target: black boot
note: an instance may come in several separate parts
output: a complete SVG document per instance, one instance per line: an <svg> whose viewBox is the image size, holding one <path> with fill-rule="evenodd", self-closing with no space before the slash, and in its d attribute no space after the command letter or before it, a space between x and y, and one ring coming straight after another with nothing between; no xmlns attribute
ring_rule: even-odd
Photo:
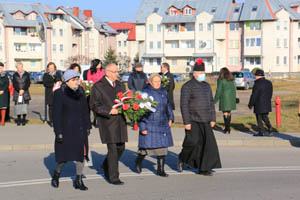
<svg viewBox="0 0 300 200"><path fill-rule="evenodd" d="M16 124L17 122L17 126L20 126L21 124L21 116L19 114L17 117Z"/></svg>
<svg viewBox="0 0 300 200"><path fill-rule="evenodd" d="M84 184L82 180L82 175L76 175L76 180L75 178L74 185L75 189L79 189L85 191L89 189L84 185Z"/></svg>
<svg viewBox="0 0 300 200"><path fill-rule="evenodd" d="M55 169L54 173L53 177L52 175L51 185L56 188L60 187L59 186L59 178L61 173L58 173Z"/></svg>
<svg viewBox="0 0 300 200"><path fill-rule="evenodd" d="M166 174L164 169L165 161L165 156L158 156L157 159L157 175L161 176L162 177L168 177L168 174Z"/></svg>
<svg viewBox="0 0 300 200"><path fill-rule="evenodd" d="M231 115L228 115L227 118L227 131L229 135L231 132Z"/></svg>
<svg viewBox="0 0 300 200"><path fill-rule="evenodd" d="M136 171L139 173L143 172L142 171L142 161L144 160L145 156L145 155L138 154L138 155L135 162Z"/></svg>
<svg viewBox="0 0 300 200"><path fill-rule="evenodd" d="M224 128L224 133L227 134L228 128L227 130L228 126L227 123L228 125L228 116L227 115L223 115L224 122L225 130Z"/></svg>
<svg viewBox="0 0 300 200"><path fill-rule="evenodd" d="M26 124L26 115L23 115L22 124L22 126L25 126Z"/></svg>

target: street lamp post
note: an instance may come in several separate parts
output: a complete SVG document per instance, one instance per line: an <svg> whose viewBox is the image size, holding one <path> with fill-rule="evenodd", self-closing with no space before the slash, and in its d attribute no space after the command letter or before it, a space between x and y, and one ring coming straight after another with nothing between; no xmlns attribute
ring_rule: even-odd
<svg viewBox="0 0 300 200"><path fill-rule="evenodd" d="M37 29L39 37L42 43L44 43L44 58L45 72L46 74L47 66L47 40L46 25L44 19L41 14L39 14L36 19L37 21L36 29ZM47 113L46 96L46 87L45 89L44 112L44 123L48 122L47 121Z"/></svg>

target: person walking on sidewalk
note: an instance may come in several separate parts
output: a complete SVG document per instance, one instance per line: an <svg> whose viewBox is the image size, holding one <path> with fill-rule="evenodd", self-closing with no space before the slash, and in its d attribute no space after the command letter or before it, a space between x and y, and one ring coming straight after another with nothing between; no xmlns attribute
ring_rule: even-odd
<svg viewBox="0 0 300 200"><path fill-rule="evenodd" d="M105 69L105 77L104 77L94 85L91 92L90 103L91 110L95 112L97 116L97 121L99 124L99 129L101 140L103 144L107 144L108 151L107 156L102 165L106 179L112 184L117 185L123 185L124 183L120 180L119 175L119 165L118 163L125 149L125 142L128 142L128 137L126 120L124 116L119 113L117 109L111 107L115 106L114 100L116 99L119 92L125 92L125 85L118 80L118 67L114 64L108 64Z"/></svg>
<svg viewBox="0 0 300 200"><path fill-rule="evenodd" d="M217 143L212 129L215 125L216 119L215 105L214 105L212 93L210 85L205 81L206 77L205 72L205 65L202 59L197 59L193 68L193 77L191 80L184 84L181 90L180 105L183 120L185 127L185 137L182 150L178 157L178 170L181 172L184 168L184 162L191 168L198 168L198 173L207 176L212 176L213 174L211 170L217 168L221 168L221 163Z"/></svg>
<svg viewBox="0 0 300 200"><path fill-rule="evenodd" d="M8 107L9 89L9 79L7 75L4 71L4 64L0 62L0 120L1 118L0 126L4 126L5 124L6 111Z"/></svg>
<svg viewBox="0 0 300 200"><path fill-rule="evenodd" d="M87 73L87 81L92 82L94 84L96 83L104 77L105 75L104 69L102 68L102 64L101 60L97 59L95 59L91 61L91 66ZM94 117L93 124L96 128L98 127L98 123L97 122L95 113L94 112ZM87 97L88 103L90 99L90 96ZM90 105L89 108L90 110Z"/></svg>
<svg viewBox="0 0 300 200"><path fill-rule="evenodd" d="M225 126L224 132L230 134L231 130L231 112L232 110L236 110L236 89L233 75L231 73L228 69L229 68L223 68L220 70L220 74L217 82L217 86L216 93L214 99L214 103L216 104L219 100L219 111L222 111L223 113L224 122Z"/></svg>
<svg viewBox="0 0 300 200"><path fill-rule="evenodd" d="M130 90L137 91L141 91L145 88L147 81L147 77L145 73L143 71L143 65L140 63L135 63L133 71L130 75L129 79L128 80L128 87Z"/></svg>
<svg viewBox="0 0 300 200"><path fill-rule="evenodd" d="M19 103L23 103L28 105L31 98L29 90L31 84L30 80L30 76L28 72L24 71L24 69L23 64L19 62L19 63L16 64L17 72L14 73L13 78L13 83L14 91L13 100L15 103L16 106ZM26 123L26 115L28 114L23 114L23 118L21 120L21 115L17 115L17 121L16 121L18 126L20 126L22 124L24 127ZM19 102L20 98L23 101ZM22 112L25 113L27 113L27 109L26 112Z"/></svg>
<svg viewBox="0 0 300 200"><path fill-rule="evenodd" d="M168 93L168 98L170 103L172 107L172 110L175 110L174 97L173 92L175 88L175 84L174 77L172 73L170 73L170 67L168 63L162 63L161 68L160 76L161 74L161 76L165 76L169 79L169 83L167 87L166 88L166 89Z"/></svg>
<svg viewBox="0 0 300 200"><path fill-rule="evenodd" d="M148 94L148 96L152 96L158 103L156 107L156 111L147 113L139 122L139 126L140 130L138 145L139 149L138 154L136 161L136 169L138 173L142 173L142 162L146 155L153 155L157 156L157 175L164 177L169 176L165 172L164 168L165 162L165 158L168 152L168 147L173 146L173 141L171 133L171 125L174 120L174 116L171 104L168 99L168 95L166 90L161 86L161 78L159 74L153 74L149 79L150 85L147 85L143 92Z"/></svg>
<svg viewBox="0 0 300 200"><path fill-rule="evenodd" d="M46 90L46 105L48 105L48 111L49 119L48 123L52 128L53 124L53 115L52 111L53 105L53 96L54 92L53 88L55 85L56 84L61 85L62 81L62 78L60 74L56 72L57 68L55 64L56 63L50 62L47 66L46 72L44 75L43 80L43 84Z"/></svg>
<svg viewBox="0 0 300 200"><path fill-rule="evenodd" d="M254 136L264 136L265 132L265 131L263 123L264 120L264 122L268 128L269 135L273 137L273 129L268 116L271 111L272 113L272 103L273 87L272 82L266 79L265 78L264 71L260 69L258 69L255 73L256 80L253 88L249 103L248 105L249 109L253 109L251 108L254 107L254 112L256 115L257 122L258 126L258 133L253 135Z"/></svg>
<svg viewBox="0 0 300 200"><path fill-rule="evenodd" d="M76 161L76 177L74 184L75 189L84 190L89 190L84 184L82 180L82 174L84 166L84 159L89 160L88 155L89 148L88 141L88 137L90 133L91 126L90 121L90 115L89 117L87 102L83 88L79 84L79 73L77 73L73 70L68 70L64 73L63 78L64 82L62 86L54 92L53 105L53 122L55 137L55 159L58 164L53 174L51 183L53 187L58 188L59 186L59 178L63 167L67 161Z"/></svg>

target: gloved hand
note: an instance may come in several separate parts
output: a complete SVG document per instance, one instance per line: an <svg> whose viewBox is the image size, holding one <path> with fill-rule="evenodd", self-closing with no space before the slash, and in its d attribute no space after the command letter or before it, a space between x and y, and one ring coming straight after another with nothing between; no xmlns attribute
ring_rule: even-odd
<svg viewBox="0 0 300 200"><path fill-rule="evenodd" d="M87 129L87 136L89 136L91 132L90 133L90 129Z"/></svg>
<svg viewBox="0 0 300 200"><path fill-rule="evenodd" d="M57 134L56 137L56 142L60 144L64 143L63 142L63 134Z"/></svg>
<svg viewBox="0 0 300 200"><path fill-rule="evenodd" d="M251 111L252 107L252 106L248 105L248 107Z"/></svg>

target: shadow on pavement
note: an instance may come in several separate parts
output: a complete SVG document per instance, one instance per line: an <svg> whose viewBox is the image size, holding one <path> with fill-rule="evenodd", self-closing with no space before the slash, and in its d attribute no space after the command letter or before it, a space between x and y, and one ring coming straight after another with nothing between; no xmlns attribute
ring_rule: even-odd
<svg viewBox="0 0 300 200"><path fill-rule="evenodd" d="M50 176L52 177L52 176L57 165L56 161L55 160L55 153L51 153L46 157L44 159L44 164L45 166L48 170ZM67 162L64 166L62 170L61 176L59 177L71 177L75 175L76 175L76 166L74 162Z"/></svg>
<svg viewBox="0 0 300 200"><path fill-rule="evenodd" d="M32 111L32 113L38 115L40 120L40 121L44 121L44 119L42 117L41 113L36 111Z"/></svg>

